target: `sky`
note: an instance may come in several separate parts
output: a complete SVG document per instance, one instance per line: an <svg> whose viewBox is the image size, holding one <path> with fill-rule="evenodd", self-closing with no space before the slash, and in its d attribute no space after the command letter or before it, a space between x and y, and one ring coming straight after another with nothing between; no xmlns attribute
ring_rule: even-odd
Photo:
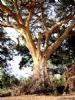
<svg viewBox="0 0 75 100"><path fill-rule="evenodd" d="M12 65L10 66L11 68L11 72L12 70L11 75L15 75L18 79L21 78L27 78L32 75L32 72L30 67L26 67L26 68L19 69L19 63L21 59L21 56L19 54L18 56L14 56L13 61L9 61L8 63Z"/></svg>
<svg viewBox="0 0 75 100"><path fill-rule="evenodd" d="M8 62L9 65L10 63L11 75L15 75L18 79L24 77L22 78L27 78L32 75L32 71L30 70L33 69L29 67L23 68L20 70L19 67L19 62L20 62L22 57L19 55L16 56L15 57L14 55L13 60L9 61ZM14 41L17 43L17 37L19 36L19 32L18 34L13 28L6 28L4 29L7 33L7 37L8 36ZM22 39L21 42L23 42Z"/></svg>

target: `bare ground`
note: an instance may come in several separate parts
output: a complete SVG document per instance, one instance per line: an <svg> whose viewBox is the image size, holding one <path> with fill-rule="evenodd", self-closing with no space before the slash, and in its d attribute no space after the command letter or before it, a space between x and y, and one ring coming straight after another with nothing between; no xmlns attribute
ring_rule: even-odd
<svg viewBox="0 0 75 100"><path fill-rule="evenodd" d="M75 95L61 96L43 96L45 95L42 96L30 95L27 95L23 96L19 96L7 97L3 97L1 98L0 96L0 100L75 100Z"/></svg>

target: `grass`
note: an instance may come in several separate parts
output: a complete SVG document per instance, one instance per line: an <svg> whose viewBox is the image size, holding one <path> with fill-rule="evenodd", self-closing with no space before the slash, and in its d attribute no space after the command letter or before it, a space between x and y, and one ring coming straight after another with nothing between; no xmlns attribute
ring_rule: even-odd
<svg viewBox="0 0 75 100"><path fill-rule="evenodd" d="M11 95L9 90L5 88L3 88L1 89L0 87L0 97L10 96Z"/></svg>

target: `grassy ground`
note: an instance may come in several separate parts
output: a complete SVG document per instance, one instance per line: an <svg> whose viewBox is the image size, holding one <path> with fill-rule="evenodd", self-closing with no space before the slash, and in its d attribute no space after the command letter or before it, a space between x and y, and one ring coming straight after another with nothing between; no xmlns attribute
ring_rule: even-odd
<svg viewBox="0 0 75 100"><path fill-rule="evenodd" d="M16 96L10 97L6 97L0 98L0 100L75 100L75 95L61 96L42 96L30 95L26 95L24 96L18 96L14 97Z"/></svg>

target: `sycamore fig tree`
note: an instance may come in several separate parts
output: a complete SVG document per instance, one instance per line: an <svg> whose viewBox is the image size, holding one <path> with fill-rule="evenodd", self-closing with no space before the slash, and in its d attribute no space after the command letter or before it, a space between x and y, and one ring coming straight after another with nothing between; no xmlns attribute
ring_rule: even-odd
<svg viewBox="0 0 75 100"><path fill-rule="evenodd" d="M46 64L51 55L61 46L62 42L68 38L68 37L72 35L72 31L74 31L75 25L75 21L74 23L75 18L74 13L74 5L73 7L70 3L70 6L68 5L67 9L65 4L63 7L60 3L57 4L58 8L58 9L55 8L56 15L54 20L53 21L54 15L52 18L51 15L53 11L54 11L51 5L53 4L52 0L48 1L50 0L0 0L0 27L8 27L13 28L22 35L25 41L25 44L29 51L33 60L33 80L37 81L36 82L36 86L34 87L38 87L40 83L45 83L45 79L46 81L47 79L46 83L50 84L49 83L49 80L47 71ZM55 40L50 41L50 40L53 35L55 36L54 39ZM56 8L56 3L54 3L53 7L55 6ZM59 9L60 7L60 11ZM71 31L71 35L70 33Z"/></svg>

